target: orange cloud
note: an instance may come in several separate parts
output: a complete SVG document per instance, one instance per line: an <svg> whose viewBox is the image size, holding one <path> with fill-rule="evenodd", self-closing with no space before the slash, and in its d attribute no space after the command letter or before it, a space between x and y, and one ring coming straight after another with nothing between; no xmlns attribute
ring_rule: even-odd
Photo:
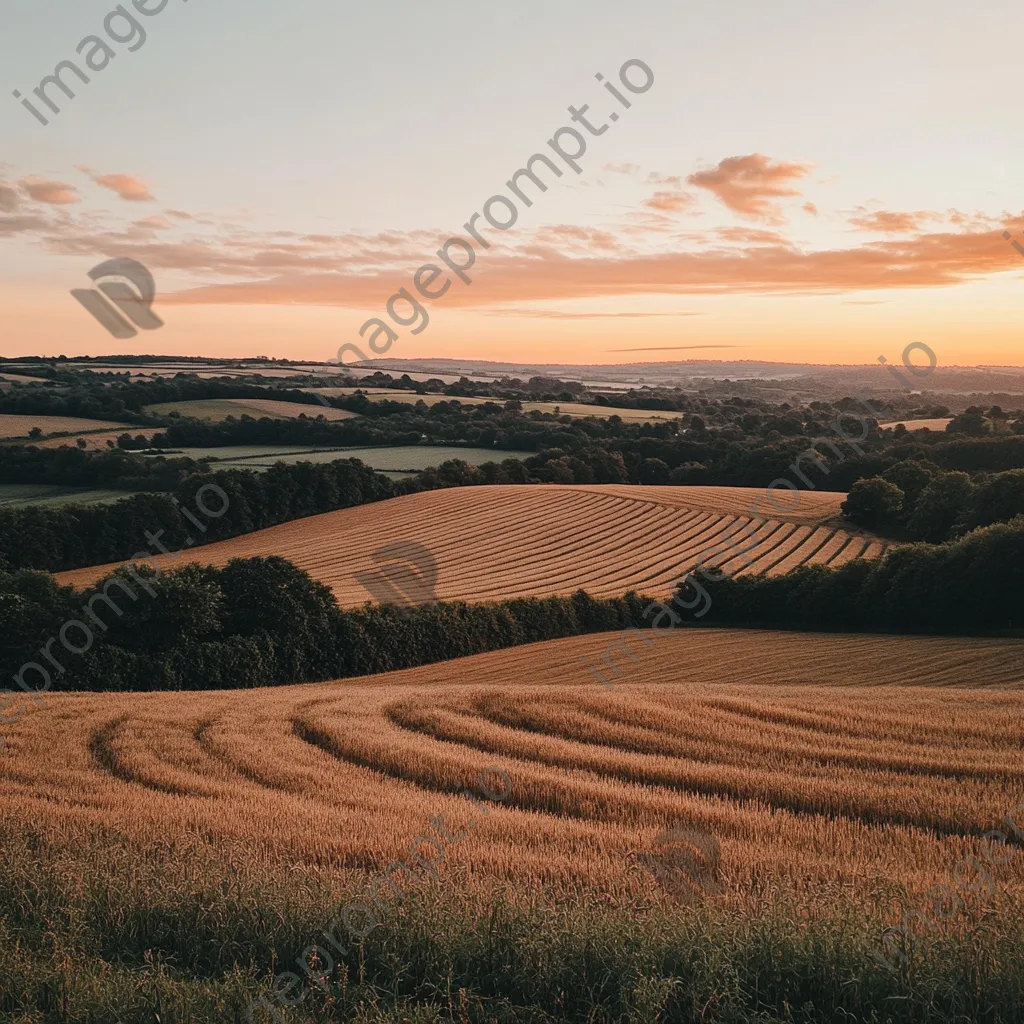
<svg viewBox="0 0 1024 1024"><path fill-rule="evenodd" d="M95 184L113 191L123 200L136 202L147 201L155 201L155 197L151 193L147 185L138 178L128 174L117 174L97 175L90 173L90 176Z"/></svg>
<svg viewBox="0 0 1024 1024"><path fill-rule="evenodd" d="M744 217L778 223L783 221L780 206L771 200L800 195L799 191L788 184L807 176L813 165L798 163L774 162L764 154L755 154L726 158L715 167L694 173L686 179L689 184L711 191L728 209Z"/></svg>
<svg viewBox="0 0 1024 1024"><path fill-rule="evenodd" d="M644 201L642 205L647 208L663 212L679 212L693 206L696 201L693 195L684 191L677 190L669 191L662 190L656 192L651 197Z"/></svg>
<svg viewBox="0 0 1024 1024"><path fill-rule="evenodd" d="M77 203L81 201L73 185L33 176L22 180L20 184L33 200L53 205L65 205Z"/></svg>
<svg viewBox="0 0 1024 1024"><path fill-rule="evenodd" d="M451 288L442 303L453 307L478 308L512 303L655 294L815 294L951 286L988 274L1020 269L1020 257L995 230L978 233L935 233L912 239L872 242L854 248L805 252L783 245L653 254L632 253L619 257L575 257L553 250L491 254L474 267L472 285ZM333 273L288 273L279 258L266 260L281 272L265 280L210 285L164 297L165 301L187 304L287 304L336 305L362 309L379 308L388 297L408 283L408 271L378 268L359 273L338 266ZM170 254L160 246L139 246L124 252L158 267L159 253Z"/></svg>
<svg viewBox="0 0 1024 1024"><path fill-rule="evenodd" d="M653 171L648 174L647 182L653 184L660 184L674 186L678 188L682 186L682 180L680 176L669 176Z"/></svg>
<svg viewBox="0 0 1024 1024"><path fill-rule="evenodd" d="M858 208L857 215L851 218L849 223L860 230L885 233L912 233L920 231L928 221L940 219L940 215L927 211L908 212L890 211L870 212L863 208Z"/></svg>
<svg viewBox="0 0 1024 1024"><path fill-rule="evenodd" d="M788 240L781 234L774 231L736 226L719 229L717 233L719 237L726 241L737 243L766 244L789 246Z"/></svg>
<svg viewBox="0 0 1024 1024"><path fill-rule="evenodd" d="M569 245L581 251L585 251L589 249L614 250L621 247L620 240L610 232L573 225L554 225L538 229L535 235L537 242Z"/></svg>
<svg viewBox="0 0 1024 1024"><path fill-rule="evenodd" d="M470 288L456 280L440 306L483 309L560 303L575 299L637 295L750 294L831 294L955 285L989 274L1020 270L1020 257L1000 236L1004 226L1022 230L1024 216L982 219L979 213L960 228L903 238L895 234L838 248L801 251L777 231L755 224L681 233L675 212L688 206L689 195L675 186L663 188L608 229L560 224L496 237L490 251L477 250ZM139 260L154 270L176 270L213 282L164 296L165 301L186 304L298 304L377 309L402 286L412 288L411 273L432 257L449 232L430 230L331 233L259 232L230 221L186 220L179 210L125 224L105 211L76 215L63 210L51 218L11 216L0 220L0 235L34 231L51 252L91 257L115 254ZM693 176L732 205L770 217L780 196L796 193L787 183L807 173L804 165L778 163L757 154L724 160L714 169ZM79 201L72 186L36 177L22 183L36 201L61 204ZM5 184L0 203L17 203L21 193ZM569 319L558 313L524 314Z"/></svg>

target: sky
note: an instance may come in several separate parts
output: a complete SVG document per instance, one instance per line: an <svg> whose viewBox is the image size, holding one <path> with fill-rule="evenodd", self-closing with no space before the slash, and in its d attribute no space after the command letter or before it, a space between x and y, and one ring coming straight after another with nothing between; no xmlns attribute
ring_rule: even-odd
<svg viewBox="0 0 1024 1024"><path fill-rule="evenodd" d="M717 358L846 363L897 362L907 344L926 342L944 365L1024 364L1024 257L1010 242L1024 243L1024 139L1017 125L1018 41L1024 34L1024 7L1009 0L867 0L851 5L821 0L720 0L710 3L520 0L516 3L301 0L134 0L6 0L0 64L0 355L149 353L332 360L443 357L582 364ZM155 278L160 327L118 340L70 294L94 286L88 271L111 258L139 260ZM532 165L546 191L521 176L518 196L506 184L538 152L551 162ZM72 99L53 83L35 92L61 61L75 62L61 72Z"/></svg>

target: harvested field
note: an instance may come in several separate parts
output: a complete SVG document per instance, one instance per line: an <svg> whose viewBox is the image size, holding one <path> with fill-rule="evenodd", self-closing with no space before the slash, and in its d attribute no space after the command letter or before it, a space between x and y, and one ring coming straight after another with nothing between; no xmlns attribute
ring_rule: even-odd
<svg viewBox="0 0 1024 1024"><path fill-rule="evenodd" d="M271 554L283 556L330 587L342 606L358 606L371 598L355 576L378 569L371 552L396 541L414 541L430 549L438 565L438 599L480 601L530 596L569 595L582 587L595 596L619 596L630 590L665 595L698 558L736 574L785 572L800 564L836 565L855 558L880 556L885 543L829 526L846 495L822 492L801 493L801 504L789 517L779 514L758 527L748 512L763 490L711 487L650 487L623 485L534 485L459 488L421 493L304 519L197 549L181 559L220 566L232 558ZM112 565L73 570L57 574L61 582L83 587L116 568Z"/></svg>
<svg viewBox="0 0 1024 1024"><path fill-rule="evenodd" d="M75 435L65 437L51 438L37 443L39 448L77 447L77 442L80 436L86 443L86 450L100 450L110 448L109 441L116 447L117 439L125 433L129 433L133 439L140 435L150 440L156 431L153 427L142 427L135 425L130 425L123 429Z"/></svg>
<svg viewBox="0 0 1024 1024"><path fill-rule="evenodd" d="M561 640L357 680L229 693L69 694L23 697L3 722L0 902L0 996L27 1021L324 1022L505 1024L701 1021L711 1024L1020 1022L1024 894L1024 771L1021 766L1024 642L681 629L633 640L634 661L619 650L613 690L594 683L585 666L612 657L621 633ZM901 919L909 931L882 944Z"/></svg>
<svg viewBox="0 0 1024 1024"><path fill-rule="evenodd" d="M244 414L253 418L293 419L303 415L313 420L322 414L328 421L337 421L354 418L358 415L348 411L323 406L268 399L247 398L243 399L214 399L161 403L145 407L146 411L163 417L176 411L180 416L222 422L230 415L240 419Z"/></svg>
<svg viewBox="0 0 1024 1024"><path fill-rule="evenodd" d="M0 507L20 508L32 506L50 506L109 504L128 497L137 492L96 488L74 488L57 485L37 484L0 484Z"/></svg>
<svg viewBox="0 0 1024 1024"><path fill-rule="evenodd" d="M534 452L447 446L416 445L404 446L358 447L260 446L251 446L191 447L167 449L173 453L164 457L212 458L216 460L218 468L248 469L259 472L267 469L279 462L292 465L302 462L322 464L355 457L371 468L383 472L397 472L403 477L456 458L475 466L487 462L530 458Z"/></svg>
<svg viewBox="0 0 1024 1024"><path fill-rule="evenodd" d="M899 425L905 426L908 431L913 431L923 429L938 432L944 432L947 426L951 422L951 418L940 418L936 419L926 419L894 421L879 424L879 429L890 429Z"/></svg>
<svg viewBox="0 0 1024 1024"><path fill-rule="evenodd" d="M65 434L76 433L85 434L91 432L109 431L116 428L119 433L133 430L132 426L115 422L74 417L24 415L17 414L0 414L0 439L28 438L29 431L36 427L40 428L45 436L61 433Z"/></svg>
<svg viewBox="0 0 1024 1024"><path fill-rule="evenodd" d="M0 370L0 380L8 381L14 383L21 383L25 384L36 383L49 383L48 378L27 375L16 373L12 373Z"/></svg>
<svg viewBox="0 0 1024 1024"><path fill-rule="evenodd" d="M536 411L555 413L563 416L567 415L575 419L581 419L589 417L607 418L616 416L625 422L667 422L680 419L683 414L676 412L623 408L582 403L566 402L523 402L523 412Z"/></svg>
<svg viewBox="0 0 1024 1024"><path fill-rule="evenodd" d="M800 491L796 501L792 501L792 492L784 490L774 496L779 505L788 509L784 512L773 507L763 488L715 486L686 486L610 484L606 485L576 485L574 489L603 493L679 508L741 516L755 514L801 525L819 525L833 520L840 516L842 503L846 500L846 493L823 491Z"/></svg>
<svg viewBox="0 0 1024 1024"><path fill-rule="evenodd" d="M577 419L593 416L604 418L617 414L624 422L664 422L679 419L682 413L620 408L573 402L535 402L523 401L522 412L538 411L570 416ZM434 394L420 395L414 392L383 388L336 387L332 388L303 388L308 393L336 396L351 395L361 389L371 401L388 400L412 405L422 400L427 406L456 401L464 405L482 405L489 402L503 406L506 400L498 398L472 397L462 397Z"/></svg>
<svg viewBox="0 0 1024 1024"><path fill-rule="evenodd" d="M196 460L211 459L221 462L230 462L242 465L251 458L263 458L286 457L340 451L337 447L325 446L321 447L293 445L227 445L206 447L175 447L162 450L162 454L156 455L144 453L147 457L158 458L188 457Z"/></svg>
<svg viewBox="0 0 1024 1024"><path fill-rule="evenodd" d="M949 880L951 867L1024 798L1024 772L1020 760L1024 706L1024 641L792 634L774 632L685 629L656 634L649 648L635 638L636 662L619 655L619 684L612 691L594 683L582 662L599 662L619 633L573 638L353 681L236 693L53 695L4 728L2 814L58 831L97 821L142 843L177 843L190 830L225 851L245 849L247 857L334 873L382 870L402 852L421 824L440 812L454 829L475 814L468 800L457 795L483 769L496 765L512 779L512 791L453 855L449 870L475 877L590 888L622 899L654 895L651 879L634 860L662 828L683 823L708 830L719 839L726 890L739 900L767 877L802 894L898 883L915 893ZM999 868L1001 886L1022 892L1024 856Z"/></svg>

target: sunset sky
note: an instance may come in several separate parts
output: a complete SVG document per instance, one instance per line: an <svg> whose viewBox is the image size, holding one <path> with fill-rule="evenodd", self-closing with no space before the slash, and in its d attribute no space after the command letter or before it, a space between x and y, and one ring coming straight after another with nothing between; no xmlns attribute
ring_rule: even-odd
<svg viewBox="0 0 1024 1024"><path fill-rule="evenodd" d="M1024 364L1024 258L1002 237L1005 229L1024 244L1024 140L1017 122L1024 7L1009 0L865 0L855 5L816 0L719 0L713 3L522 0L516 3L301 0L167 0L140 0L150 17L124 5L146 32L145 44L121 15L103 27L114 0L7 0L0 54L7 99L0 106L0 355L142 352L332 360L347 341L372 354L358 332L426 264L494 194L514 199L506 183L533 153L545 152L564 173L537 168L549 191L521 183L532 200L508 231L477 223L492 248L478 251L469 286L453 274L445 296L424 302L430 323L419 335L402 325L387 356L593 363L689 358L768 359L840 364L895 360L908 342L926 341L945 364ZM112 256L140 259L156 277L161 330L114 340L68 293L89 286L88 270ZM576 173L546 144L584 103L595 128ZM64 74L75 99L50 86L55 114L32 91L63 60L74 60L91 81ZM656 80L643 94L625 91L618 70L631 58L648 64ZM16 89L47 115L45 127L12 94ZM627 110L594 77L599 73L629 99ZM95 41L76 51L90 35L102 37L115 56L104 59Z"/></svg>

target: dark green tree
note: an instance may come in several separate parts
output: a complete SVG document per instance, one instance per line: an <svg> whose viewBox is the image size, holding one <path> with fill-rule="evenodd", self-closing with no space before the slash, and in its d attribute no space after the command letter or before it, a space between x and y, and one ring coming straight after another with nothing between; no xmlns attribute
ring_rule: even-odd
<svg viewBox="0 0 1024 1024"><path fill-rule="evenodd" d="M975 488L968 474L963 472L941 473L920 493L915 510L908 523L908 527L913 537L933 543L940 543L954 536L968 515L973 502Z"/></svg>
<svg viewBox="0 0 1024 1024"><path fill-rule="evenodd" d="M880 477L873 477L856 481L840 509L845 517L858 525L872 530L891 531L899 525L904 502L904 492L894 484Z"/></svg>
<svg viewBox="0 0 1024 1024"><path fill-rule="evenodd" d="M989 525L999 522L1006 522L1024 513L1024 470L1013 470L997 474L979 484L974 491L971 508L966 518L965 524L969 529Z"/></svg>
<svg viewBox="0 0 1024 1024"><path fill-rule="evenodd" d="M904 515L912 514L921 493L934 477L936 471L926 468L920 462L905 460L894 464L882 474L882 478L898 487L904 493L904 502L903 509Z"/></svg>
<svg viewBox="0 0 1024 1024"><path fill-rule="evenodd" d="M659 458L647 458L642 461L639 472L639 483L649 485L664 485L669 483L670 471L669 466Z"/></svg>

